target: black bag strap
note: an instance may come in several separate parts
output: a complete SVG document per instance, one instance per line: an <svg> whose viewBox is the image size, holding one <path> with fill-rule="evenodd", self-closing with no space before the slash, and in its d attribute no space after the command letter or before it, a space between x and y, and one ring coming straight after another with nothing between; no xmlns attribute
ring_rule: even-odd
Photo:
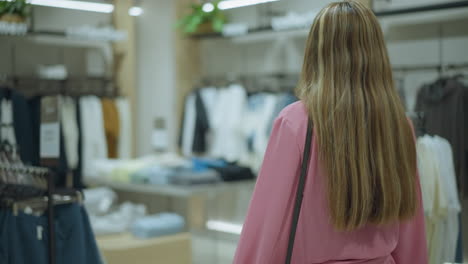
<svg viewBox="0 0 468 264"><path fill-rule="evenodd" d="M309 119L306 136L303 156L300 176L297 188L295 203L292 220L287 251L286 259L285 263L290 264L292 256L298 222L302 203L306 177L308 172L308 167L310 159L311 148L313 129L313 123Z"/></svg>

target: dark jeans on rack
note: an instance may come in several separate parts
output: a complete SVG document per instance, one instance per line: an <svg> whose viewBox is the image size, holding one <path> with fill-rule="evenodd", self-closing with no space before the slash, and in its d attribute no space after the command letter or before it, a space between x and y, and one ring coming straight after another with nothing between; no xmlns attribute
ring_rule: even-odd
<svg viewBox="0 0 468 264"><path fill-rule="evenodd" d="M48 243L49 239L48 228L48 223L46 214L40 216L36 216L20 212L16 217L10 209L2 209L0 212L0 264L48 264ZM79 204L68 204L55 207L56 253L57 264L101 264L102 262L88 218L86 211Z"/></svg>

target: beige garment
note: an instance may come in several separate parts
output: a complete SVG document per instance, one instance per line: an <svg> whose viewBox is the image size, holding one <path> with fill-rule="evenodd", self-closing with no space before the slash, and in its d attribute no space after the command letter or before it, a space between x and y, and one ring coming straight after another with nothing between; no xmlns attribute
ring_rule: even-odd
<svg viewBox="0 0 468 264"><path fill-rule="evenodd" d="M104 125L106 137L108 152L108 158L118 158L118 143L120 132L120 120L118 111L114 101L110 99L102 99L101 101L104 120Z"/></svg>

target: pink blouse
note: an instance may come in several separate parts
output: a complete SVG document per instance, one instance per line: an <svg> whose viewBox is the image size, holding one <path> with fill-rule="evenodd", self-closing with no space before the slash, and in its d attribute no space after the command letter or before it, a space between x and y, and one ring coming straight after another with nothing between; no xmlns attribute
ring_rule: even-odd
<svg viewBox="0 0 468 264"><path fill-rule="evenodd" d="M314 136L311 158L297 230L292 261L296 264L316 264L320 263L333 264L424 264L428 263L423 210L421 202L421 193L419 183L418 188L420 206L413 220L386 226L369 225L354 232L342 232L335 230L330 223L327 205L325 174L317 159L317 146ZM234 264L283 264L285 259L297 185L304 146L308 118L304 103L297 102L284 109L276 120L260 172L234 260Z"/></svg>

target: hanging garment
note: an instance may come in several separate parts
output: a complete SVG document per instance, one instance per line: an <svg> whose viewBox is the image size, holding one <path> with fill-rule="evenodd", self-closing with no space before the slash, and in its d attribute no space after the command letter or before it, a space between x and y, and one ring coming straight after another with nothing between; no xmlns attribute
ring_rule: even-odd
<svg viewBox="0 0 468 264"><path fill-rule="evenodd" d="M290 93L283 93L285 94L280 94L276 104L275 109L269 123L268 136L272 133L271 132L273 125L274 121L280 112L287 106L299 100L298 99L297 97Z"/></svg>
<svg viewBox="0 0 468 264"><path fill-rule="evenodd" d="M114 159L118 157L118 146L119 142L118 142L120 130L120 120L118 111L116 106L113 100L106 98L102 99L101 100L103 117L104 121L104 126L106 138L108 153L108 158L112 158Z"/></svg>
<svg viewBox="0 0 468 264"><path fill-rule="evenodd" d="M205 136L206 140L206 153L210 153L212 148L213 142L213 131L212 124L213 124L216 113L215 114L215 109L218 98L218 91L216 88L212 87L207 87L209 88L204 88L200 90L201 98L203 102L203 104L205 108L208 119L208 123L210 128Z"/></svg>
<svg viewBox="0 0 468 264"><path fill-rule="evenodd" d="M127 98L118 98L115 102L118 111L120 128L119 134L118 145L118 159L130 159L132 155L132 123L130 106L129 102Z"/></svg>
<svg viewBox="0 0 468 264"><path fill-rule="evenodd" d="M1 115L0 119L2 124L0 133L1 137L0 140L2 141L6 141L15 147L16 143L16 139L14 126L13 121L13 109L11 100L3 99L1 100L0 101L0 111Z"/></svg>
<svg viewBox="0 0 468 264"><path fill-rule="evenodd" d="M459 229L459 223L458 216L461 210L460 202L458 196L452 151L449 142L439 136L433 137L427 135L418 139L417 149L418 153L418 159L426 219L426 231L429 250L429 263L433 264L449 262L453 262L455 258Z"/></svg>
<svg viewBox="0 0 468 264"><path fill-rule="evenodd" d="M1 122L8 122L13 125L14 136L10 134L12 130L10 127L7 132L3 128L1 132L9 133L8 137L16 142L10 142L13 144L17 144L19 154L23 162L30 165L38 165L39 162L38 157L38 153L35 153L35 150L38 150L39 138L35 139L32 133L32 124L31 115L28 103L25 97L17 91L10 89L0 88L0 100L2 103L2 110L7 112L3 114L2 118L8 118L8 120Z"/></svg>
<svg viewBox="0 0 468 264"><path fill-rule="evenodd" d="M9 210L0 210L0 258L3 264L49 264L48 253L49 244L48 220L46 215L37 216L20 212L17 217ZM102 263L93 232L90 225L87 213L83 207L77 204L69 204L65 205L60 205L55 207L56 252L56 264L100 264Z"/></svg>
<svg viewBox="0 0 468 264"><path fill-rule="evenodd" d="M226 88L220 90L214 113L212 126L213 132L213 145L211 151L211 156L217 158L223 158L230 162L238 161L241 157L245 147L245 137L242 129L244 110L245 104L247 100L247 95L245 89L241 86L237 84L233 84Z"/></svg>
<svg viewBox="0 0 468 264"><path fill-rule="evenodd" d="M449 141L453 149L456 175L459 189L463 194L468 194L468 160L467 156L468 150L468 130L466 106L465 96L466 90L462 83L452 79L440 80L430 85L426 85L419 91L416 104L415 111L424 113L424 122L425 129L428 134L441 136Z"/></svg>
<svg viewBox="0 0 468 264"><path fill-rule="evenodd" d="M270 121L273 115L278 102L280 98L278 95L264 93L260 93L249 96L244 110L244 118L242 125L244 136L247 140L244 142L247 146L242 154L240 161L241 164L251 167L253 170L258 171L261 165L268 140L270 127Z"/></svg>
<svg viewBox="0 0 468 264"><path fill-rule="evenodd" d="M185 103L183 127L182 131L181 140L182 152L184 156L188 157L192 155L193 145L194 139L194 135L196 119L196 110L195 95L191 94L187 96Z"/></svg>
<svg viewBox="0 0 468 264"><path fill-rule="evenodd" d="M193 153L197 153L202 154L206 152L208 147L207 144L207 139L208 133L210 129L209 119L206 108L203 101L200 90L195 92L195 101L196 115L194 131L194 136L192 148Z"/></svg>
<svg viewBox="0 0 468 264"><path fill-rule="evenodd" d="M63 143L65 148L66 156L67 163L70 170L74 170L78 167L79 157L78 145L79 141L79 131L77 121L77 113L75 101L70 97L65 96L61 98L60 111L61 118L60 118L62 133L63 131Z"/></svg>
<svg viewBox="0 0 468 264"><path fill-rule="evenodd" d="M434 143L433 144L434 150L438 156L439 174L441 178L440 182L442 191L445 194L447 203L445 208L446 216L442 221L440 229L443 236L441 248L442 253L441 256L440 263L451 262L455 261L459 230L459 215L461 211L461 206L458 194L453 158L452 149L449 142L441 137L435 136L433 139Z"/></svg>
<svg viewBox="0 0 468 264"><path fill-rule="evenodd" d="M83 177L100 177L95 172L93 166L94 161L108 158L108 153L106 138L104 128L104 124L101 101L97 96L87 96L80 99L80 116L82 148L82 173Z"/></svg>

